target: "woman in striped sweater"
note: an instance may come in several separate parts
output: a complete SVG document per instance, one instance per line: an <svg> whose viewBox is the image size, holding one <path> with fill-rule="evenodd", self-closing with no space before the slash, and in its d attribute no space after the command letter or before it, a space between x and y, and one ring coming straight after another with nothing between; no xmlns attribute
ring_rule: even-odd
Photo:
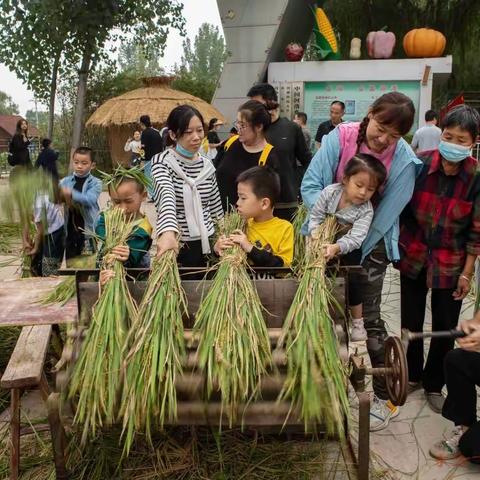
<svg viewBox="0 0 480 480"><path fill-rule="evenodd" d="M204 124L202 116L198 110L188 105L181 105L172 110L167 120L167 126L172 147L152 158L152 173L155 189L154 197L157 209L157 257L172 249L178 252L178 264L184 267L203 267L207 264L206 255L210 253L210 238L214 233L215 222L224 217L215 174L215 170L210 160L198 153L204 134Z"/></svg>

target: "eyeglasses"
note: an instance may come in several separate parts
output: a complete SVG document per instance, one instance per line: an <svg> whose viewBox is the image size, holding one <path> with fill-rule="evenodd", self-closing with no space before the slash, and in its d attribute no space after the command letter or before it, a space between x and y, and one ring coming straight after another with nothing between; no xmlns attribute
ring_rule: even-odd
<svg viewBox="0 0 480 480"><path fill-rule="evenodd" d="M234 120L233 125L238 131L243 130L245 130L249 125L250 124L243 122L235 121Z"/></svg>

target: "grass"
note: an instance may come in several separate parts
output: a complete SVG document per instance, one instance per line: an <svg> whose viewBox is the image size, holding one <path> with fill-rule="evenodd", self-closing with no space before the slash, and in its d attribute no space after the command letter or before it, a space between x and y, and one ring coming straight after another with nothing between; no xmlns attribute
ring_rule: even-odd
<svg viewBox="0 0 480 480"><path fill-rule="evenodd" d="M307 207L301 202L293 219L292 224L294 228L294 257L292 265L293 270L297 272L301 271L303 263L305 259L305 241L306 237L301 233L301 229L307 217L308 213Z"/></svg>
<svg viewBox="0 0 480 480"><path fill-rule="evenodd" d="M186 299L180 280L175 252L169 250L158 260L154 260L146 291L139 307L138 321L131 331L132 337L131 346L125 361L126 367L122 403L123 426L125 435L125 453L128 454L136 434L144 432L147 439L151 444L152 427L163 429L164 421L175 421L177 408L175 380L182 372L182 365L185 355L184 334L182 317L187 314Z"/></svg>
<svg viewBox="0 0 480 480"><path fill-rule="evenodd" d="M292 403L292 410L298 411L304 422L305 431L314 430L317 424L324 424L328 434L344 437L344 419L349 413L349 405L347 391L347 372L339 357L339 345L335 334L333 321L331 317L331 308L338 308L332 293L332 281L326 275L326 263L322 246L333 241L337 227L335 217L328 217L324 223L320 225L307 250L306 259L296 294L285 319L282 335L278 342L278 348L285 348L287 356L287 377L279 398L284 400L289 399Z"/></svg>
<svg viewBox="0 0 480 480"><path fill-rule="evenodd" d="M226 413L231 427L237 418L240 403L246 403L257 396L261 377L272 362L268 332L263 316L263 308L254 284L248 273L248 266L245 253L236 245L226 250L219 263L209 291L202 300L196 315L194 334L198 339L198 365L205 372L207 383L207 397L215 390L221 391L222 412ZM235 211L226 215L219 234L229 235L236 230L244 228L244 221Z"/></svg>
<svg viewBox="0 0 480 480"><path fill-rule="evenodd" d="M106 235L103 248L104 254L102 269L112 269L116 275L102 288L99 298L92 309L92 317L83 346L73 372L69 392L70 397L79 397L74 422L83 425L82 444L91 436L95 436L97 428L114 423L117 419L118 405L121 383L121 372L124 358L127 336L130 325L137 320L137 307L128 289L125 271L122 263L114 258L111 252L115 246L124 245L138 223L125 218L123 210L117 208L105 211L105 221Z"/></svg>

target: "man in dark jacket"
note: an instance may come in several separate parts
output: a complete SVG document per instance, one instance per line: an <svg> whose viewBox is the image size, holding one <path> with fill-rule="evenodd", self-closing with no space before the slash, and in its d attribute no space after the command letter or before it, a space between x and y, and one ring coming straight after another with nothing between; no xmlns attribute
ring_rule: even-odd
<svg viewBox="0 0 480 480"><path fill-rule="evenodd" d="M59 153L51 148L51 139L46 138L41 141L42 149L37 159L35 164L35 168L42 168L44 172L50 174L57 182L59 178L57 164Z"/></svg>
<svg viewBox="0 0 480 480"><path fill-rule="evenodd" d="M163 141L159 131L152 127L150 118L147 114L140 117L140 125L142 130L141 141L142 147L144 151L144 160L145 162L144 171L147 176L153 182L151 174L151 160L153 156L159 153L163 150ZM148 194L150 201L153 201L154 188L153 187L148 189Z"/></svg>
<svg viewBox="0 0 480 480"><path fill-rule="evenodd" d="M253 86L246 95L252 99L259 101L265 105L271 116L272 122L265 134L267 141L274 146L275 152L281 163L285 161L289 163L295 172L294 178L291 179L295 184L295 190L300 197L300 186L303 175L310 161L312 156L311 152L306 143L302 130L300 126L284 117L280 117L280 110L276 91L273 86L267 83L261 83ZM293 202L288 204L276 204L276 211L283 210L289 215L281 217L292 219L297 207L297 202Z"/></svg>

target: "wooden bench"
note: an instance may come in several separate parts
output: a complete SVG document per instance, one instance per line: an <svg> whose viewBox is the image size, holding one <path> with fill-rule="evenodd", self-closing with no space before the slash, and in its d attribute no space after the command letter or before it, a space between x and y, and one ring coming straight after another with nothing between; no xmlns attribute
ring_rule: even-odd
<svg viewBox="0 0 480 480"><path fill-rule="evenodd" d="M52 325L40 325L23 327L5 371L0 382L2 388L11 390L10 421L11 454L10 459L10 479L15 480L19 478L20 450L20 397L23 389L39 389L44 401L47 402L50 391L44 372L44 364L52 331Z"/></svg>

